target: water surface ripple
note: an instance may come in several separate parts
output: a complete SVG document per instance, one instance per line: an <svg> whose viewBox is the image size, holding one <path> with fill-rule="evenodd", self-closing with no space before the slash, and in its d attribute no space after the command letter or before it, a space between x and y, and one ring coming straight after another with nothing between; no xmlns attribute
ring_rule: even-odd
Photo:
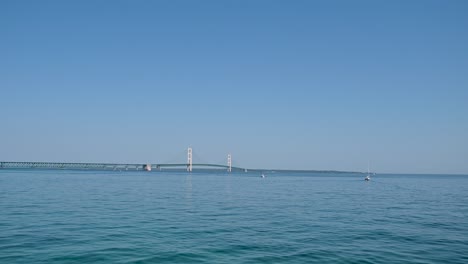
<svg viewBox="0 0 468 264"><path fill-rule="evenodd" d="M376 175L371 182L363 182L363 176L350 174L270 173L263 179L256 173L234 174L217 173L133 172L101 172L22 170L0 170L0 263L468 263L468 176L428 175Z"/></svg>

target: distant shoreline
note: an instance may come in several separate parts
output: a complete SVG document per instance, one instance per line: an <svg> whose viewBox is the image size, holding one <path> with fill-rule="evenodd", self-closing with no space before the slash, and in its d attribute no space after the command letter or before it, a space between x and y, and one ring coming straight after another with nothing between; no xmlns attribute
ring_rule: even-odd
<svg viewBox="0 0 468 264"><path fill-rule="evenodd" d="M0 161L0 169L11 170L23 169L32 170L64 170L87 171L145 171L145 166L152 166L151 172L186 172L185 166L188 164L161 164L168 167L158 167L160 164L132 164L110 163L94 163L72 162L67 163L57 162L24 162ZM331 170L324 170L288 169L271 169L259 168L253 169L236 167L232 167L232 173L236 174L253 172L264 173L310 173L333 174L365 174L368 172ZM220 172L225 171L229 166L215 164L194 164L199 166L198 168L194 168L193 172ZM380 172L376 175L443 175L468 176L468 174L458 173L405 173ZM174 168L173 166L179 166ZM376 172L370 172L373 174ZM207 165L207 167L202 166Z"/></svg>

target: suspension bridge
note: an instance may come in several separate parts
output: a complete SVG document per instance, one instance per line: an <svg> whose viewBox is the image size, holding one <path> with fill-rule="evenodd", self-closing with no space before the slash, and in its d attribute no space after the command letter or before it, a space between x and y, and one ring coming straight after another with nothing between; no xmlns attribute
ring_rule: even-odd
<svg viewBox="0 0 468 264"><path fill-rule="evenodd" d="M148 163L136 164L110 163L73 163L51 162L18 162L0 161L0 169L28 168L43 169L70 169L93 170L133 170L156 171L160 171L166 169L183 169L192 172L194 168L201 169L210 169L227 170L228 172L237 171L247 171L247 169L239 167L232 166L232 158L231 154L227 154L227 164L221 164L199 163L193 163L193 152L191 146L187 150L187 163L158 163L152 164Z"/></svg>

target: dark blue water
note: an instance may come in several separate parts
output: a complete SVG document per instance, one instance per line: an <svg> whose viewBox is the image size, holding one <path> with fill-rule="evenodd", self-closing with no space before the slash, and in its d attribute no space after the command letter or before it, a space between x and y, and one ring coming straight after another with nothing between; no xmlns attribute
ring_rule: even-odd
<svg viewBox="0 0 468 264"><path fill-rule="evenodd" d="M363 175L341 174L304 174L270 173L264 179L253 173L240 174L115 172L37 171L0 170L0 263L468 263L468 176L392 175L376 175L371 182L363 182Z"/></svg>

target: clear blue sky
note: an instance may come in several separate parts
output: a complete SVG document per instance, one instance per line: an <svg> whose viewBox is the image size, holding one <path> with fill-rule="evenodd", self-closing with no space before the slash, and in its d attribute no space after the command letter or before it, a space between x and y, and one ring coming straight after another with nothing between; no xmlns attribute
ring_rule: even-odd
<svg viewBox="0 0 468 264"><path fill-rule="evenodd" d="M0 160L18 161L115 162L152 162L185 161L185 148L191 145L198 158L208 162L225 162L227 152L232 153L235 165L253 168L366 170L368 159L376 172L443 173L468 173L468 1L171 1L0 1Z"/></svg>

